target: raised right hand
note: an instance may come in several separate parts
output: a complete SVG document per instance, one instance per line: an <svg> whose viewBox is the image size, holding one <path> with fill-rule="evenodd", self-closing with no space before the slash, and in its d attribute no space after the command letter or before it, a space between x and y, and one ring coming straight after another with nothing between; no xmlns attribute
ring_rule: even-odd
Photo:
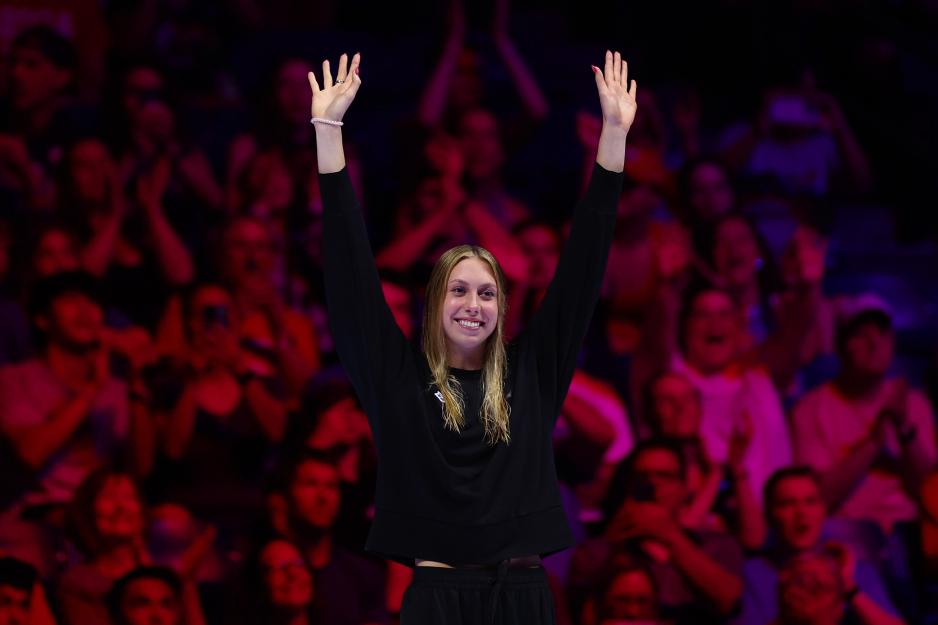
<svg viewBox="0 0 938 625"><path fill-rule="evenodd" d="M339 67L335 82L333 80L328 59L323 61L323 84L321 88L313 72L307 73L312 92L312 99L311 110L312 116L337 121L341 121L352 102L361 84L361 80L359 76L360 53L356 53L352 58L351 67L348 67L348 58L346 54L342 54L339 61Z"/></svg>

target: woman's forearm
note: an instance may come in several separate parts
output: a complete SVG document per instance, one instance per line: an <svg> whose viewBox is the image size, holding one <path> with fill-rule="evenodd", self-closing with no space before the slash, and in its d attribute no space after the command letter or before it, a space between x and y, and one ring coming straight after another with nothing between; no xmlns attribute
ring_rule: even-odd
<svg viewBox="0 0 938 625"><path fill-rule="evenodd" d="M622 172L624 168L625 154L627 131L620 128L612 128L604 124L601 132L597 151L596 162L605 169L612 172Z"/></svg>
<svg viewBox="0 0 938 625"><path fill-rule="evenodd" d="M318 167L319 173L326 174L339 172L346 166L341 127L324 124L316 124L316 136Z"/></svg>

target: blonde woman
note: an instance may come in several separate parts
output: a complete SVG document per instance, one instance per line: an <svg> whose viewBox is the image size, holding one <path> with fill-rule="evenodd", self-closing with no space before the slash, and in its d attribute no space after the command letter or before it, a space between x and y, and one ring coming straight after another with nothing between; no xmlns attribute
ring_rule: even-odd
<svg viewBox="0 0 938 625"><path fill-rule="evenodd" d="M562 508L553 457L552 434L601 285L622 182L626 137L636 111L636 83L627 81L627 66L618 53L607 52L603 70L593 66L604 121L592 180L574 216L570 236L552 282L536 315L518 339L507 345L503 336L506 307L505 279L496 259L484 248L460 245L444 253L435 265L427 288L422 349L412 347L399 331L384 300L362 216L345 168L341 121L361 86L359 55L341 57L335 80L325 60L321 85L313 73L309 75L324 215L324 268L329 317L339 356L368 415L379 457L374 520L366 545L368 550L416 567L402 606L402 624L554 623L554 608L540 557L572 546L572 536Z"/></svg>

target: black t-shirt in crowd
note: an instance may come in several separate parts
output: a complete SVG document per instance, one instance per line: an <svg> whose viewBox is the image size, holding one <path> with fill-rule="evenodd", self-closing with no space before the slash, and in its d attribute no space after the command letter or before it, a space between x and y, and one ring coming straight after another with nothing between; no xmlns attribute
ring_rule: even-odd
<svg viewBox="0 0 938 625"><path fill-rule="evenodd" d="M575 211L571 231L552 283L528 327L508 347L507 397L510 409L510 443L486 444L478 416L482 384L478 372L452 370L466 397L467 427L459 433L443 428L442 403L436 396L426 357L401 334L384 299L362 215L346 170L319 176L324 210L324 272L329 319L338 354L367 414L379 456L374 517L365 549L412 565L415 557L453 564L485 564L516 556L552 553L570 546L573 541L562 507L553 453L552 432L575 367L577 355L597 301L609 250L623 175L595 166L587 192Z"/></svg>

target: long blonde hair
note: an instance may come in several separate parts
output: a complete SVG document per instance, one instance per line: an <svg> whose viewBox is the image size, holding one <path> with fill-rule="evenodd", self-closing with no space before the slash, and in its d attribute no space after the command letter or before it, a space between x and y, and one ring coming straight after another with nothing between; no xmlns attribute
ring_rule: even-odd
<svg viewBox="0 0 938 625"><path fill-rule="evenodd" d="M447 360L447 347L441 319L443 303L446 295L449 277L454 267L460 262L468 258L477 258L486 264L496 281L498 314L495 330L486 341L482 374L482 393L481 418L487 442L492 446L500 441L508 443L510 439L509 416L510 410L505 394L505 381L507 373L507 359L504 337L504 323L506 310L505 279L499 264L493 255L484 248L470 245L461 245L450 249L442 254L434 266L426 290L426 303L424 312L422 345L431 372L432 382L442 395L444 426L458 433L465 425L465 403L460 384L450 373Z"/></svg>

